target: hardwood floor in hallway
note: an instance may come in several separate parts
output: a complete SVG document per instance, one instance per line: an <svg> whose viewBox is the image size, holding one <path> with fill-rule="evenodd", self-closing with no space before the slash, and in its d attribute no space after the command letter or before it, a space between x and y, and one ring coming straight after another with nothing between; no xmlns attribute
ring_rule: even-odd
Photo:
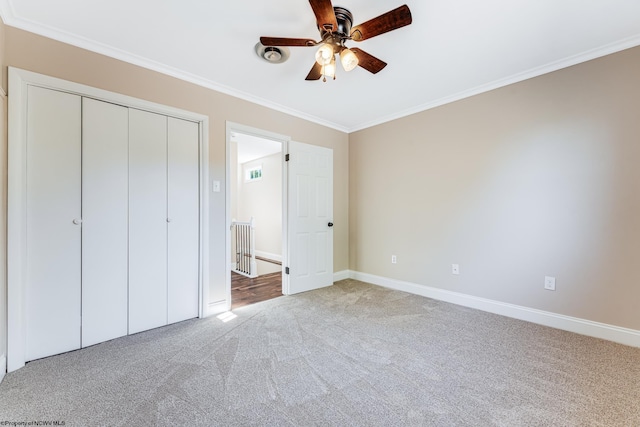
<svg viewBox="0 0 640 427"><path fill-rule="evenodd" d="M232 310L244 306L282 296L282 273L279 272L263 275L252 279L242 275L232 272L231 281Z"/></svg>

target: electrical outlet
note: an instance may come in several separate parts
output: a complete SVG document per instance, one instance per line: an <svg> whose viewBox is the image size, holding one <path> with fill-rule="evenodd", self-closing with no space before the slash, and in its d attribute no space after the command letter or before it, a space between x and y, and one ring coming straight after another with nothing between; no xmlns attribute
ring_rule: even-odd
<svg viewBox="0 0 640 427"><path fill-rule="evenodd" d="M457 264L452 264L452 274L457 275L459 275L459 265Z"/></svg>
<svg viewBox="0 0 640 427"><path fill-rule="evenodd" d="M392 255L391 258L391 262L392 264L396 264L397 263L397 259L396 255Z"/></svg>
<svg viewBox="0 0 640 427"><path fill-rule="evenodd" d="M545 276L544 288L548 290L555 291L556 289L556 281L555 277Z"/></svg>

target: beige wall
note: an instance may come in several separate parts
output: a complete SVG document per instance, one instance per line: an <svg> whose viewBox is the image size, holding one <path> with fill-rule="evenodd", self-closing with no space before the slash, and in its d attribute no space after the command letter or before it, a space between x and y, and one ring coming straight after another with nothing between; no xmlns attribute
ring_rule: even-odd
<svg viewBox="0 0 640 427"><path fill-rule="evenodd" d="M232 140L229 145L230 149L230 174L229 172L230 180L230 214L231 220L238 220L238 207L239 203L238 198L238 192L240 176L240 168L238 164L238 143ZM234 258L233 252L231 255Z"/></svg>
<svg viewBox="0 0 640 427"><path fill-rule="evenodd" d="M271 254L282 255L282 152L242 164L237 163L238 142L231 142L231 165L230 169L231 183L231 218L241 222L248 222L253 215L256 226L256 251ZM261 165L263 166L263 176L261 180L244 184L244 172L247 167ZM257 274L262 275L281 271L281 266L263 261L256 260ZM232 248L230 264L235 262L235 247L232 235Z"/></svg>
<svg viewBox="0 0 640 427"><path fill-rule="evenodd" d="M635 48L351 134L350 139L350 268L357 271L640 330L640 100L640 48ZM556 292L543 290L545 275L557 278ZM451 263L460 263L460 276L451 275ZM396 265L389 263L392 253L399 257Z"/></svg>
<svg viewBox="0 0 640 427"><path fill-rule="evenodd" d="M289 136L298 141L333 148L335 157L334 168L334 209L336 226L334 245L334 264L336 271L348 269L348 158L348 135L344 133L207 89L161 74L49 39L11 27L6 27L6 46L5 65L16 67L187 110L207 115L210 120L209 160L210 180L225 182L225 122L229 121ZM228 271L225 255L225 193L210 193L210 299L211 303L225 299L224 278Z"/></svg>
<svg viewBox="0 0 640 427"><path fill-rule="evenodd" d="M8 75L5 60L5 42L6 36L5 31L6 27L4 23L0 17L0 69L1 67L0 76L0 85L6 94L8 85L7 76Z"/></svg>
<svg viewBox="0 0 640 427"><path fill-rule="evenodd" d="M281 152L272 155L244 163L240 168L242 176L239 180L238 191L239 204L237 221L248 221L254 216L256 227L256 250L282 256L282 163ZM263 171L262 179L252 182L245 182L244 176L246 169L262 165Z"/></svg>
<svg viewBox="0 0 640 427"><path fill-rule="evenodd" d="M238 184L238 221L248 221L254 216L256 229L255 238L255 248L258 254L264 256L268 254L282 255L282 153L278 153L245 163L239 167ZM263 178L254 182L245 182L245 170L254 166L263 165ZM257 260L257 274L260 275L278 272L283 269L279 265Z"/></svg>
<svg viewBox="0 0 640 427"><path fill-rule="evenodd" d="M0 357L6 355L7 335L7 309L6 264L6 229L7 207L7 104L7 100L5 95L6 87L4 60L5 44L5 26L0 18L0 71L0 82L2 82L0 90ZM5 366L0 366L0 378L4 372Z"/></svg>

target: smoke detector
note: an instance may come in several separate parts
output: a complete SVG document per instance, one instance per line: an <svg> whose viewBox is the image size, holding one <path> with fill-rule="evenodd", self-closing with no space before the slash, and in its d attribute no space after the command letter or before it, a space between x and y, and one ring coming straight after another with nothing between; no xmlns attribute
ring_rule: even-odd
<svg viewBox="0 0 640 427"><path fill-rule="evenodd" d="M263 60L270 63L275 64L279 64L287 61L290 55L289 49L285 47L265 46L260 42L256 44L255 49L256 54Z"/></svg>

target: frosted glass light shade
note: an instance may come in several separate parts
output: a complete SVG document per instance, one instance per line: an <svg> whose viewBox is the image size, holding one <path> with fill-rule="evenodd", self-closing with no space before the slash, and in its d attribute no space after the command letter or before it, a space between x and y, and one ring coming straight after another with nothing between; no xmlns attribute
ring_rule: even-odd
<svg viewBox="0 0 640 427"><path fill-rule="evenodd" d="M335 78L336 68L336 63L334 59L327 64L324 65L323 70L324 77Z"/></svg>
<svg viewBox="0 0 640 427"><path fill-rule="evenodd" d="M332 46L328 44L322 44L316 53L316 59L317 63L321 65L325 65L330 63L334 57L334 51Z"/></svg>
<svg viewBox="0 0 640 427"><path fill-rule="evenodd" d="M346 72L350 71L354 69L358 64L358 59L356 55L349 49L343 49L340 54L340 59L343 67Z"/></svg>

